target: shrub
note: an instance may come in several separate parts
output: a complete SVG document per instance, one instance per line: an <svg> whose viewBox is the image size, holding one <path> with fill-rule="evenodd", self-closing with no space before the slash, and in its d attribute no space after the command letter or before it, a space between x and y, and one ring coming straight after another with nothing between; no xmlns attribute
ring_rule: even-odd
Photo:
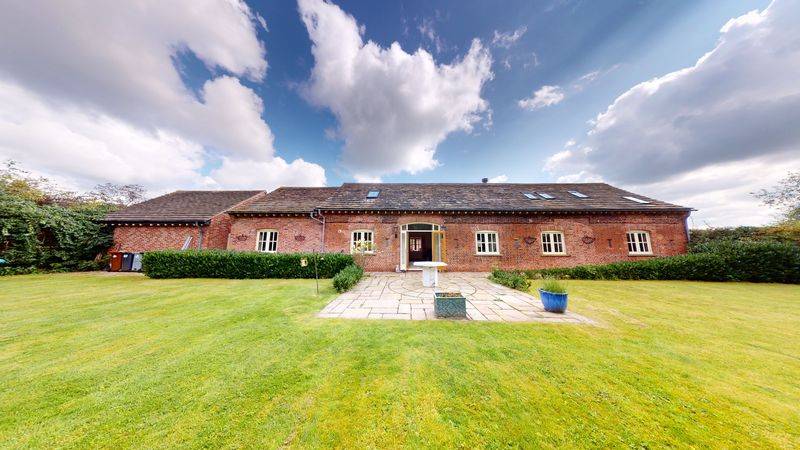
<svg viewBox="0 0 800 450"><path fill-rule="evenodd" d="M354 264L350 264L334 276L333 281L333 285L336 290L341 293L350 290L354 285L358 283L363 276L364 272L362 268Z"/></svg>
<svg viewBox="0 0 800 450"><path fill-rule="evenodd" d="M517 290L526 291L530 288L530 281L521 272L507 271L495 268L493 269L489 279L494 282Z"/></svg>
<svg viewBox="0 0 800 450"><path fill-rule="evenodd" d="M561 283L557 280L553 278L546 278L542 284L541 289L550 293L565 294L567 293L566 287Z"/></svg>
<svg viewBox="0 0 800 450"><path fill-rule="evenodd" d="M697 253L631 262L620 262L602 265L587 265L568 268L545 269L526 271L528 277L550 276L560 278L593 279L612 280L616 279L720 281L736 281L800 283L800 247L793 244L773 242L737 242L729 241L705 244L696 248Z"/></svg>
<svg viewBox="0 0 800 450"><path fill-rule="evenodd" d="M350 254L328 253L324 254L312 253L272 253L238 252L219 250L189 250L185 251L168 250L144 253L142 260L142 271L151 278L220 278L243 279L274 278L315 278L315 272L321 278L331 278L344 268L353 263L353 259ZM304 258L307 263L304 267L301 263Z"/></svg>
<svg viewBox="0 0 800 450"><path fill-rule="evenodd" d="M727 274L730 279L740 281L763 282L800 283L800 246L789 243L772 242L768 241L744 242L726 242L713 242L696 246L694 251L700 254L716 254L723 258L725 262Z"/></svg>

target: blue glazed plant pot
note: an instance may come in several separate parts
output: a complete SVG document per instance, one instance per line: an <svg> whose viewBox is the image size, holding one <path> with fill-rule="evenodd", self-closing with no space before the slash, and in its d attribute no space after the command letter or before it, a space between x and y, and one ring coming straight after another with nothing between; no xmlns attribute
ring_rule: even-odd
<svg viewBox="0 0 800 450"><path fill-rule="evenodd" d="M568 299L568 294L564 293L553 293L539 289L541 301L545 310L549 312L562 313L566 311Z"/></svg>

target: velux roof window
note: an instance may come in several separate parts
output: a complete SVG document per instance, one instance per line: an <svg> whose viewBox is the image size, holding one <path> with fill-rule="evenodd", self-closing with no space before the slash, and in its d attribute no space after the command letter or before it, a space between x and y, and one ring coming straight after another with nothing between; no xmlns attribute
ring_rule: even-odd
<svg viewBox="0 0 800 450"><path fill-rule="evenodd" d="M580 198L588 198L588 196L578 191L572 190L569 191L569 193L574 196Z"/></svg>
<svg viewBox="0 0 800 450"><path fill-rule="evenodd" d="M547 193L539 192L537 192L538 195L544 199L551 200L549 199L554 199L555 197Z"/></svg>
<svg viewBox="0 0 800 450"><path fill-rule="evenodd" d="M376 191L378 190L374 191L369 191L367 195L367 199L373 199L378 198L379 194L380 191Z"/></svg>
<svg viewBox="0 0 800 450"><path fill-rule="evenodd" d="M534 194L527 192L526 192L522 194L527 198L532 200L536 200L537 198Z"/></svg>
<svg viewBox="0 0 800 450"><path fill-rule="evenodd" d="M631 201L642 204L649 204L650 202L646 200L641 199L636 197L630 196L623 196L623 198L624 198Z"/></svg>

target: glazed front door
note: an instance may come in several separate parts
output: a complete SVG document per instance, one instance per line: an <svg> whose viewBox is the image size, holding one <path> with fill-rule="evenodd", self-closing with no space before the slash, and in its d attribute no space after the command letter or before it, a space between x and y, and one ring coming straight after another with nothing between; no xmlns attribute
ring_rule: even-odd
<svg viewBox="0 0 800 450"><path fill-rule="evenodd" d="M408 260L410 265L417 261L432 261L432 238L430 232L408 232Z"/></svg>

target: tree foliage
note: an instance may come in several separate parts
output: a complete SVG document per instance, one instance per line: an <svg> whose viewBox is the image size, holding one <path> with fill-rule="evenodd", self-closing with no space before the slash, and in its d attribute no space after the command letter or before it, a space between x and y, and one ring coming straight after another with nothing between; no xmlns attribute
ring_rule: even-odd
<svg viewBox="0 0 800 450"><path fill-rule="evenodd" d="M141 198L143 191L139 186L125 186L103 185L91 193L80 194L60 189L44 177L34 177L20 168L15 162L9 160L0 171L0 257L7 263L0 267L0 274L29 272L36 269L49 270L85 270L98 268L103 254L113 242L111 229L98 221L105 215L130 201Z"/></svg>
<svg viewBox="0 0 800 450"><path fill-rule="evenodd" d="M757 198L761 199L764 204L776 207L782 210L784 221L789 221L800 222L800 172L789 172L787 176L783 179L771 190L762 190L754 194Z"/></svg>

